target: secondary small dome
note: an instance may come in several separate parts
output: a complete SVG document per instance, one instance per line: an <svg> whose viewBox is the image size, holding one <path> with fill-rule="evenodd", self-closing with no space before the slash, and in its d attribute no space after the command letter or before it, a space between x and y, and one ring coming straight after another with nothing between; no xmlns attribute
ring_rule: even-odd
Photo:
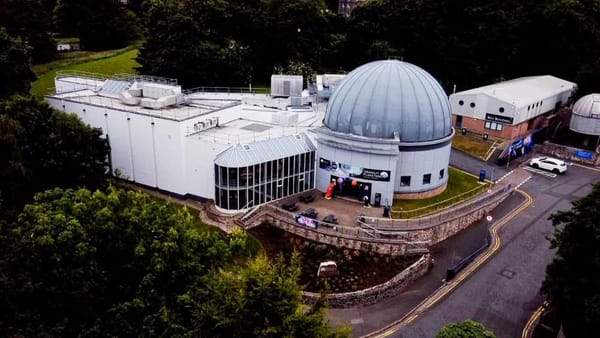
<svg viewBox="0 0 600 338"><path fill-rule="evenodd" d="M596 117L600 117L600 94L589 94L576 101L573 107L573 114L589 117L596 115Z"/></svg>
<svg viewBox="0 0 600 338"><path fill-rule="evenodd" d="M448 97L435 78L418 66L397 60L384 60L369 63L357 68L348 74L337 87L328 104L324 120L325 126L334 131L368 137L390 139L394 137L394 132L398 132L402 142L421 142L439 139L451 135L451 112Z"/></svg>

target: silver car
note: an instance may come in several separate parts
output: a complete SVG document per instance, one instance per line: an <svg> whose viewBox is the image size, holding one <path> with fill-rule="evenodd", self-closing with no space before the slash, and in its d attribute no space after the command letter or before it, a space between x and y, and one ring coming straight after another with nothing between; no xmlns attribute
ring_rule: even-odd
<svg viewBox="0 0 600 338"><path fill-rule="evenodd" d="M554 158L550 157L538 157L532 159L529 164L531 167L550 171L556 174L562 174L566 172L567 166L565 162L559 159Z"/></svg>

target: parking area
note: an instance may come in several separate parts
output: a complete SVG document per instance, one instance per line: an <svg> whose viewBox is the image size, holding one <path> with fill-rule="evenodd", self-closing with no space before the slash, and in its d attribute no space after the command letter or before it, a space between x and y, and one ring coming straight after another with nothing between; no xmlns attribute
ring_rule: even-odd
<svg viewBox="0 0 600 338"><path fill-rule="evenodd" d="M332 214L336 216L339 224L347 226L358 226L357 217L362 214L373 217L383 217L383 206L379 207L364 208L362 202L354 199L339 197L335 197L331 199L325 199L322 193L316 190L310 192L315 199L309 202L305 202L306 198L300 198L307 194L306 192L298 195L291 196L275 203L278 207L291 206L293 201L298 208L296 211L289 211L299 214L312 207L317 214L317 219L321 220L328 215Z"/></svg>

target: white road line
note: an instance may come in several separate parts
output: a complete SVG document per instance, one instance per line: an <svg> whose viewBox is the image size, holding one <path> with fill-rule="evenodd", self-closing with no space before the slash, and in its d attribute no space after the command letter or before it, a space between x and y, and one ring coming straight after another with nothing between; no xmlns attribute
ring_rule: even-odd
<svg viewBox="0 0 600 338"><path fill-rule="evenodd" d="M540 169L533 168L528 166L523 166L522 168L531 172L535 173L549 177L555 178L557 175L553 173L547 172Z"/></svg>

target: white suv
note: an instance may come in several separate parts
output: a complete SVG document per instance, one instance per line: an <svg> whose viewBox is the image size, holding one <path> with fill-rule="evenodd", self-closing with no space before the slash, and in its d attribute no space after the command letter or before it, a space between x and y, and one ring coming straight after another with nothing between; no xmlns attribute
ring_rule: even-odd
<svg viewBox="0 0 600 338"><path fill-rule="evenodd" d="M561 160L549 157L538 157L532 159L529 164L531 167L536 168L547 170L552 172L556 174L562 174L566 172L567 166L565 162Z"/></svg>

